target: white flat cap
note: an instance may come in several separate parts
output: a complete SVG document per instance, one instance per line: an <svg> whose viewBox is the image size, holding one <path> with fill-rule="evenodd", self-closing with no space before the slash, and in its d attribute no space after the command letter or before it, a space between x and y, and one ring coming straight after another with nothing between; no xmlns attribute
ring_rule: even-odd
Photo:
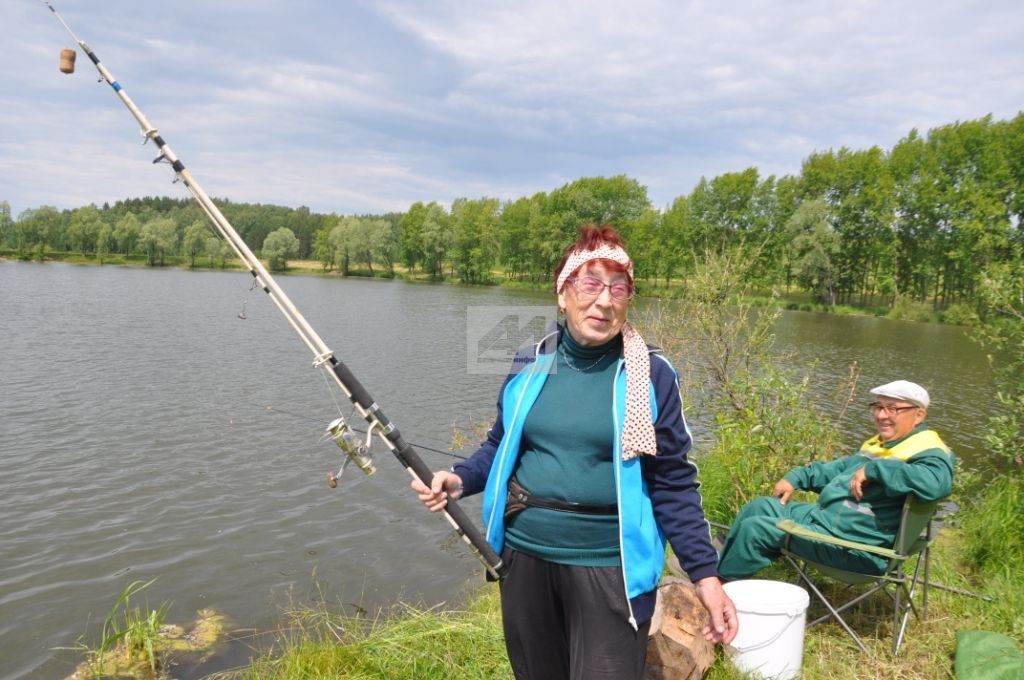
<svg viewBox="0 0 1024 680"><path fill-rule="evenodd" d="M904 400L923 408L927 408L930 402L928 391L918 384L904 380L897 380L869 390L871 394Z"/></svg>

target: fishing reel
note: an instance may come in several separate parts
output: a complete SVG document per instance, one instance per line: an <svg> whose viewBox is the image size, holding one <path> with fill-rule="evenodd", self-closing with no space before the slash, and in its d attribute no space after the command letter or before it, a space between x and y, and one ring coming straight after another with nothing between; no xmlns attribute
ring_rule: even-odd
<svg viewBox="0 0 1024 680"><path fill-rule="evenodd" d="M370 448L373 431L372 425L367 432L364 440L350 427L344 417L338 417L327 426L325 437L332 438L345 455L341 467L336 474L332 471L328 471L326 476L328 485L335 489L345 469L351 462L368 475L376 473L376 468L372 461Z"/></svg>

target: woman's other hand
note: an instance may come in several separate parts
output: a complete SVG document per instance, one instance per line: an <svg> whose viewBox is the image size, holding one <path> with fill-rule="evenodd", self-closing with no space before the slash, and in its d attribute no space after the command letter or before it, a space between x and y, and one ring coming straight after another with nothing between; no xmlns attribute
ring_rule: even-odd
<svg viewBox="0 0 1024 680"><path fill-rule="evenodd" d="M716 577L709 577L700 580L695 584L698 597L710 615L710 621L703 631L706 640L712 643L719 643L726 645L732 642L738 631L738 619L735 606L722 587L721 581Z"/></svg>

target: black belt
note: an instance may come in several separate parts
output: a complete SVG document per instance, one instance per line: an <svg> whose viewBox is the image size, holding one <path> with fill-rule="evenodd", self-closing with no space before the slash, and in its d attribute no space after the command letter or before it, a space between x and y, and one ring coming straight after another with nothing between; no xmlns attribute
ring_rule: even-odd
<svg viewBox="0 0 1024 680"><path fill-rule="evenodd" d="M526 507L536 507L580 514L597 515L618 515L617 504L595 505L540 497L530 494L513 476L509 481L505 515L506 518L520 511Z"/></svg>

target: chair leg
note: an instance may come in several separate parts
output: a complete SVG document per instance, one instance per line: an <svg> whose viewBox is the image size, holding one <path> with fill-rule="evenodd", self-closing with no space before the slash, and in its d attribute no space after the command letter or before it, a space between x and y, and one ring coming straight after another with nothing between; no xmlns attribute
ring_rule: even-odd
<svg viewBox="0 0 1024 680"><path fill-rule="evenodd" d="M989 602L993 602L994 600L991 596L983 595L966 590L931 581L926 581L928 588L933 588L978 599Z"/></svg>
<svg viewBox="0 0 1024 680"><path fill-rule="evenodd" d="M923 551L924 567L924 572L922 586L922 619L927 621L928 601L929 569L930 565L930 548L926 545ZM929 528L929 539L930 537L930 526Z"/></svg>
<svg viewBox="0 0 1024 680"><path fill-rule="evenodd" d="M910 584L907 588L907 579L902 566L899 568L898 575L902 578L897 584L894 600L893 657L897 656L904 637L911 611L920 620L925 620L927 615L927 580L921 578L922 560L924 561L923 570L926 576L928 572L928 548L924 549L923 554L919 555L912 576L909 580ZM922 611L919 613L914 602L914 595L919 584L922 584ZM900 603L900 594L905 596L905 603Z"/></svg>
<svg viewBox="0 0 1024 680"><path fill-rule="evenodd" d="M859 637L849 626L827 599L811 581L797 563L788 555L783 556L798 573L803 581L807 583L810 588L831 613L836 620L853 639L862 652L867 653L869 652Z"/></svg>
<svg viewBox="0 0 1024 680"><path fill-rule="evenodd" d="M880 590L884 590L886 584L880 584L872 587L868 590L848 601L834 610L837 614L854 606ZM827 614L810 623L809 626L815 625L827 619L832 618L833 614ZM886 590L888 596L889 594Z"/></svg>

